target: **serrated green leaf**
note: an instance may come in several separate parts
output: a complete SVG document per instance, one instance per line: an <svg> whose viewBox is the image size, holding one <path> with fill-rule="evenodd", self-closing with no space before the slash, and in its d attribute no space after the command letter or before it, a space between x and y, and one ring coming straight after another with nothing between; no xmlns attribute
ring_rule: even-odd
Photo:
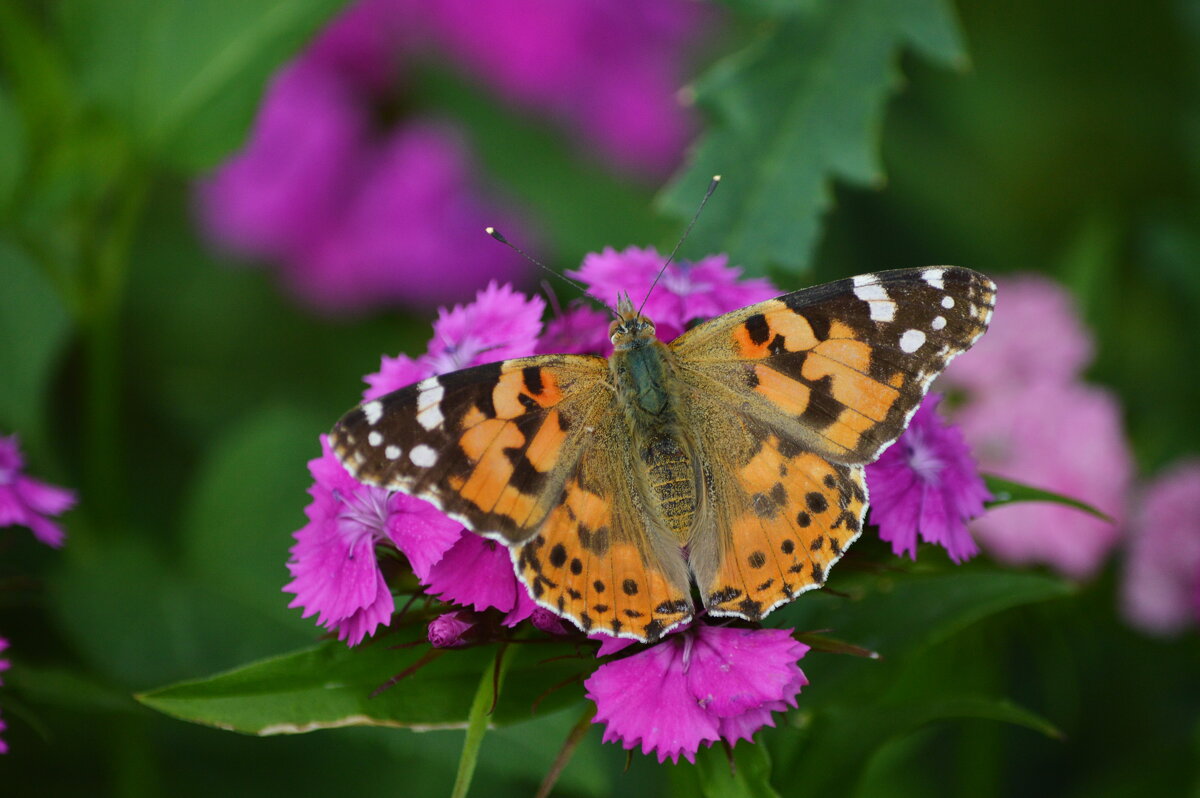
<svg viewBox="0 0 1200 798"><path fill-rule="evenodd" d="M482 674L491 668L495 648L491 646L448 650L373 698L376 689L429 653L424 627L416 625L353 649L337 641L262 661L208 678L184 682L139 695L139 701L172 717L239 732L260 735L286 734L353 725L409 727L419 729L463 727ZM546 644L510 645L507 685L490 719L493 724L505 724L533 718L535 701L538 714L548 713L582 698L579 686L571 686L542 696L548 687L593 670L595 662L586 652L576 658L573 644Z"/></svg>
<svg viewBox="0 0 1200 798"><path fill-rule="evenodd" d="M877 144L885 101L899 79L895 60L906 45L948 62L964 58L955 21L944 0L916 0L899 4L886 0L842 0L818 4L810 13L791 14L778 20L758 41L713 66L695 85L696 102L711 113L713 123L695 150L686 171L676 177L660 199L661 209L683 219L691 215L712 175L722 174L724 185L686 245L689 253L727 252L733 261L757 275L777 266L796 273L806 268L819 232L819 219L830 203L830 180L835 177L859 183L882 181Z"/></svg>
<svg viewBox="0 0 1200 798"><path fill-rule="evenodd" d="M984 481L994 498L985 504L988 508L1018 502L1052 502L1076 508L1109 523L1115 523L1114 519L1098 509L1082 501L1060 494L1014 481L990 474L983 474Z"/></svg>
<svg viewBox="0 0 1200 798"><path fill-rule="evenodd" d="M779 794L770 784L771 762L765 746L748 742L740 742L732 749L732 762L727 748L720 744L698 750L695 766L699 775L700 794L708 798L778 798Z"/></svg>
<svg viewBox="0 0 1200 798"><path fill-rule="evenodd" d="M342 4L342 0L245 0L235 3L213 0L164 1L156 0L80 0L57 6L87 94L130 125L134 139L153 156L177 168L193 171L213 164L241 142L268 77L310 37Z"/></svg>

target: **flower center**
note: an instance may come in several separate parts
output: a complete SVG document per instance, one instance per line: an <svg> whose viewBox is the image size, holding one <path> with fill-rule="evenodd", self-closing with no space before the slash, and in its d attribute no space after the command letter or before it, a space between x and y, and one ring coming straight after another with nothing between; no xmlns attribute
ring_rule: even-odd
<svg viewBox="0 0 1200 798"><path fill-rule="evenodd" d="M384 538L386 522L389 514L388 506L390 495L388 491L375 487L365 486L362 490L356 491L348 497L340 491L335 489L332 494L343 506L337 517L342 523L338 524L339 532L352 544L356 543L366 534L376 540Z"/></svg>
<svg viewBox="0 0 1200 798"><path fill-rule="evenodd" d="M926 441L924 436L920 431L910 428L906 437L906 443L907 461L910 467L924 482L931 484L938 484L944 464L936 454L933 447Z"/></svg>

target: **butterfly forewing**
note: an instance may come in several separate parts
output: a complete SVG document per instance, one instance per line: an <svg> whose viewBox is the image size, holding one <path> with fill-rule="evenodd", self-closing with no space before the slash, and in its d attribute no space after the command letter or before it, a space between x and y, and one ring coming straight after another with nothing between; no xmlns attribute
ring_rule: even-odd
<svg viewBox="0 0 1200 798"><path fill-rule="evenodd" d="M959 267L930 267L868 274L799 291L714 319L684 334L671 345L684 367L683 378L707 391L718 390L737 408L767 423L778 435L838 462L857 465L872 462L902 432L933 381L953 357L969 348L986 329L994 305L995 285L979 273Z"/></svg>

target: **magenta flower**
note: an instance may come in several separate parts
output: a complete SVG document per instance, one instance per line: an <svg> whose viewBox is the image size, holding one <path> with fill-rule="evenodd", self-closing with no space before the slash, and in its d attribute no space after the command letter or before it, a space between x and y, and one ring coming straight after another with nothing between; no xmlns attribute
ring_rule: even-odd
<svg viewBox="0 0 1200 798"><path fill-rule="evenodd" d="M430 376L499 360L535 354L545 303L540 297L527 297L508 286L492 282L483 290L478 292L474 302L448 310L442 308L433 326L434 333L425 355L415 359L402 354L394 358L383 356L380 371L367 376L365 380L370 387L363 393L363 400L371 400Z"/></svg>
<svg viewBox="0 0 1200 798"><path fill-rule="evenodd" d="M327 438L322 436L322 456L308 463L315 482L308 492L314 498L305 510L310 522L296 532L288 567L294 579L282 589L296 595L289 607L304 607L303 618L317 613L319 625L338 632L339 639L355 646L380 625L389 623L395 605L376 558L376 546L391 543L407 556L415 574L427 576L431 568L456 541L462 528L423 500L361 484L347 473L330 449Z"/></svg>
<svg viewBox="0 0 1200 798"><path fill-rule="evenodd" d="M467 645L470 641L471 633L476 627L475 619L470 612L458 611L443 614L431 621L427 628L428 641L433 648L452 648Z"/></svg>
<svg viewBox="0 0 1200 798"><path fill-rule="evenodd" d="M490 239L481 228L488 222L509 230L523 227L511 214L485 202L474 188L470 155L453 129L446 124L411 120L366 154L365 172L355 178L352 196L342 197L339 212L321 225L319 239L293 259L292 286L314 306L336 311L400 302L417 308L461 298L491 278L516 280L530 268L520 256Z"/></svg>
<svg viewBox="0 0 1200 798"><path fill-rule="evenodd" d="M581 135L597 143L608 159L631 170L663 174L678 163L691 130L689 115L676 97L686 78L681 68L689 45L696 41L707 12L698 4L684 0L658 0L653 3L630 4L614 0L600 0L583 3L561 3L550 0L518 0L503 4L474 3L469 0L443 0L435 4L419 4L420 16L413 23L425 26L438 56L446 54L475 79L492 87L510 101L561 118Z"/></svg>
<svg viewBox="0 0 1200 798"><path fill-rule="evenodd" d="M742 279L740 268L728 266L726 255L709 256L695 263L671 263L652 293L647 293L667 258L652 248L631 247L619 252L610 248L586 256L579 270L566 273L588 286L588 293L610 307L615 307L619 294L628 293L637 305L645 298L644 313L655 322L658 337L669 342L688 328L689 323L710 318L739 309L746 305L772 298L780 294L765 278Z"/></svg>
<svg viewBox="0 0 1200 798"><path fill-rule="evenodd" d="M903 435L866 469L871 506L871 520L878 526L881 539L892 542L894 553L916 558L917 539L943 546L954 562L962 562L978 552L978 547L967 530L966 521L983 514L983 502L990 497L959 429L945 422L935 410L943 397L930 393L915 414Z"/></svg>
<svg viewBox="0 0 1200 798"><path fill-rule="evenodd" d="M771 629L752 630L697 624L633 655L602 664L585 682L588 697L597 704L594 722L607 724L603 738L605 742L620 740L627 750L640 744L643 753L656 752L660 763L669 758L676 763L681 755L692 762L701 743L710 744L720 739L734 745L740 739L750 740L761 726L774 726L773 713L796 705L795 697L808 682L797 663L809 649L792 638L790 631Z"/></svg>
<svg viewBox="0 0 1200 798"><path fill-rule="evenodd" d="M65 540L65 533L61 526L48 517L63 514L75 504L76 498L74 492L29 477L24 474L24 462L17 435L0 437L0 527L14 525L27 526L39 541L53 547L61 547Z"/></svg>
<svg viewBox="0 0 1200 798"><path fill-rule="evenodd" d="M584 304L575 304L547 322L538 346L538 354L585 354L610 355L612 348L607 331L610 323L614 318L612 314Z"/></svg>
<svg viewBox="0 0 1200 798"><path fill-rule="evenodd" d="M7 671L11 665L10 661L6 658L0 658L0 673ZM9 748L2 736L0 736L0 754L8 753ZM0 636L0 653L6 650L9 645L8 641L4 638ZM0 732L5 731L7 727L4 720L0 717ZM0 678L0 685L3 685L3 680Z"/></svg>
<svg viewBox="0 0 1200 798"><path fill-rule="evenodd" d="M1121 411L1115 397L1103 389L1078 383L1057 384L1046 382L1004 392L983 393L962 407L957 418L982 470L1083 500L1117 519L1115 525L1061 504L1021 503L997 507L971 525L977 537L998 560L1014 564L1046 563L1071 578L1084 578L1094 574L1118 539L1133 470L1132 456L1121 423Z"/></svg>
<svg viewBox="0 0 1200 798"><path fill-rule="evenodd" d="M956 359L945 375L945 382L973 391L987 392L1043 382L1063 383L1075 380L1092 358L1093 346L1091 335L1081 322L1073 299L1063 287L1040 275L1025 274L999 280L1002 307L994 316L987 333L969 352Z"/></svg>
<svg viewBox="0 0 1200 798"><path fill-rule="evenodd" d="M1146 487L1138 509L1132 517L1121 595L1123 613L1132 625L1153 634L1170 635L1200 624L1200 515L1196 514L1200 492L1200 460L1193 459L1177 464Z"/></svg>
<svg viewBox="0 0 1200 798"><path fill-rule="evenodd" d="M523 583L517 578L508 548L494 541L464 530L459 539L431 569L425 582L428 586L427 592L449 602L473 608L478 611L494 608L505 614L503 625L513 626L530 617L537 606Z"/></svg>

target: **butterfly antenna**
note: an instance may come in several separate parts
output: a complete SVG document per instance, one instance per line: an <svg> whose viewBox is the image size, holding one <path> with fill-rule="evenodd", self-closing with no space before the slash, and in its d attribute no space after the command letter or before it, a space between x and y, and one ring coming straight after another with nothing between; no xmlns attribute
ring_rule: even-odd
<svg viewBox="0 0 1200 798"><path fill-rule="evenodd" d="M656 276L638 309L638 315L641 316L641 311L649 297L669 265L673 261L681 246L687 238L709 199L716 189L721 179L721 175L713 175L707 190L696 211L674 248Z"/></svg>
<svg viewBox="0 0 1200 798"><path fill-rule="evenodd" d="M513 244L499 231L495 228L490 226L484 229L488 235L516 252L530 262L557 278L566 282L586 294L587 290L585 286L546 266L520 248Z"/></svg>

